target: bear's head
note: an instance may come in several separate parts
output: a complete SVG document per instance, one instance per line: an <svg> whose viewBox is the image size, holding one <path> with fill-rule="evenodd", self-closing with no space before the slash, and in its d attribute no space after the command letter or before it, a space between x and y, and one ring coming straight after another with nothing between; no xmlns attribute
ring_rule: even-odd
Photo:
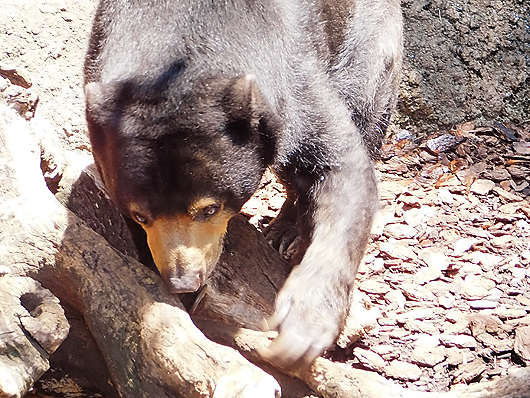
<svg viewBox="0 0 530 398"><path fill-rule="evenodd" d="M247 75L233 78L219 77L189 81L185 79L129 80L107 83L90 83L86 85L87 118L93 154L97 168L111 198L123 214L130 217L143 227L156 265L171 293L191 292L197 290L212 271L219 258L228 222L255 191L265 168L274 155L273 118L270 108L259 91L255 77Z"/></svg>

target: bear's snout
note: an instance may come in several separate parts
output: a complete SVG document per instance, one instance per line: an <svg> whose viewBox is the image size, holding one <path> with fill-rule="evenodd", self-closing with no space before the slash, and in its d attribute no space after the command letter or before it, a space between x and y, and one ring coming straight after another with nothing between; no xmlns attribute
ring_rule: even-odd
<svg viewBox="0 0 530 398"><path fill-rule="evenodd" d="M168 290L171 294L192 293L198 290L203 284L205 280L203 272L197 272L199 273L166 278L164 276L164 281L166 285Z"/></svg>
<svg viewBox="0 0 530 398"><path fill-rule="evenodd" d="M213 220L204 222L191 220L187 217L169 217L157 218L148 226L144 226L147 236L147 240L155 263L168 289L172 294L192 292L198 290L212 272L220 257L223 245L223 240L230 216L226 213L215 216Z"/></svg>

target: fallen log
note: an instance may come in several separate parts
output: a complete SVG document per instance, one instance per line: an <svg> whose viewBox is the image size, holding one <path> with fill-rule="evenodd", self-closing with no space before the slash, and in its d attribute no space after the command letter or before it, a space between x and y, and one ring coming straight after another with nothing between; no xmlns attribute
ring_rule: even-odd
<svg viewBox="0 0 530 398"><path fill-rule="evenodd" d="M291 370L283 370L288 374L301 380L325 398L470 398L525 398L530 396L530 369L523 369L497 380L469 385L456 385L451 391L442 393L415 391L405 388L385 378L374 372L356 369L346 365L330 361L324 358L318 358L313 364L306 368ZM259 347L267 344L271 337L266 333L213 322L200 316L193 316L194 321L206 335L213 340L238 349L250 360L263 366L262 360L259 354Z"/></svg>
<svg viewBox="0 0 530 398"><path fill-rule="evenodd" d="M0 397L20 397L28 391L32 384L42 376L49 366L49 357L58 347L67 336L69 327L59 300L37 282L30 278L26 277L3 275L0 279Z"/></svg>

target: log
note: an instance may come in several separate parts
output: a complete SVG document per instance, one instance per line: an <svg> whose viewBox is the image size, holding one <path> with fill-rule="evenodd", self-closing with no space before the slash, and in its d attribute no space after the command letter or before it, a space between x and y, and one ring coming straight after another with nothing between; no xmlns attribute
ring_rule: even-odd
<svg viewBox="0 0 530 398"><path fill-rule="evenodd" d="M234 350L211 342L194 325L180 302L168 293L159 277L137 261L115 250L99 235L57 201L45 185L40 168L40 148L28 128L7 108L0 106L0 120L6 121L0 128L0 242L0 263L8 269L9 275L30 276L38 280L58 297L81 312L104 356L115 385L122 397L172 397L176 396L197 397L279 397L279 384L269 375L250 363ZM25 391L2 391L5 396L21 396ZM28 384L33 380L25 378Z"/></svg>
<svg viewBox="0 0 530 398"><path fill-rule="evenodd" d="M522 398L530 396L530 386L527 382L530 378L530 369L526 368L497 380L469 385L456 385L448 392L428 392L414 391L403 387L385 378L374 372L356 369L346 365L332 362L324 358L318 358L311 366L301 369L283 370L288 374L301 380L325 398L459 398ZM250 360L263 366L263 361L259 354L259 348L267 344L271 337L267 333L240 328L229 325L216 323L198 316L194 316L194 321L207 336L213 340L239 349Z"/></svg>
<svg viewBox="0 0 530 398"><path fill-rule="evenodd" d="M64 312L57 298L48 290L43 288L39 283L28 277L12 276L4 274L0 278L0 397L21 397L28 391L32 384L42 376L49 366L49 357L58 347L67 336L69 328Z"/></svg>

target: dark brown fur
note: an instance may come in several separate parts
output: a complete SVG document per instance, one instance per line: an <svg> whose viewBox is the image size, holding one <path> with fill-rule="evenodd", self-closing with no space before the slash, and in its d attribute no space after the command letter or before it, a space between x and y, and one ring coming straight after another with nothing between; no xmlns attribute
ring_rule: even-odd
<svg viewBox="0 0 530 398"><path fill-rule="evenodd" d="M277 298L276 315L268 324L280 333L264 354L278 364L290 365L301 359L311 361L337 338L349 307L349 297L377 206L377 191L371 158L376 157L395 101L401 60L401 18L398 0L320 0L223 0L102 0L97 11L85 66L87 89L87 117L95 162L116 205L158 237L156 249L165 260L163 277L175 292L195 289L203 280L214 260L201 258L209 243L196 248L192 231L219 231L219 227L196 228L193 223L223 224L226 214L235 214L255 190L266 167L271 165L286 186L291 196L270 234L276 244L299 234L304 252ZM214 233L211 242L221 242L223 231Z"/></svg>

